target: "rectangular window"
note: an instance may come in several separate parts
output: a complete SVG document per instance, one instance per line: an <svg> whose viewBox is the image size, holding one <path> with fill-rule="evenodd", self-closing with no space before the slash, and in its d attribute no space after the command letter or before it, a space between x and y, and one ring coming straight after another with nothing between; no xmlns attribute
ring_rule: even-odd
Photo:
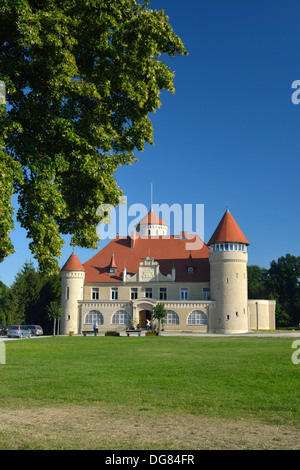
<svg viewBox="0 0 300 470"><path fill-rule="evenodd" d="M145 297L148 298L152 298L152 288L145 288Z"/></svg>
<svg viewBox="0 0 300 470"><path fill-rule="evenodd" d="M181 288L180 291L180 299L183 300L188 300L188 288Z"/></svg>
<svg viewBox="0 0 300 470"><path fill-rule="evenodd" d="M131 300L133 300L137 299L138 295L138 289L136 288L131 288Z"/></svg>
<svg viewBox="0 0 300 470"><path fill-rule="evenodd" d="M80 290L80 300L83 300L83 287L81 287Z"/></svg>
<svg viewBox="0 0 300 470"><path fill-rule="evenodd" d="M160 300L166 300L167 298L167 288L160 288Z"/></svg>
<svg viewBox="0 0 300 470"><path fill-rule="evenodd" d="M209 300L210 298L210 288L203 288L203 300Z"/></svg>
<svg viewBox="0 0 300 470"><path fill-rule="evenodd" d="M92 300L99 300L99 288L94 287L93 289L92 287Z"/></svg>
<svg viewBox="0 0 300 470"><path fill-rule="evenodd" d="M118 288L114 287L111 290L111 300L118 300Z"/></svg>

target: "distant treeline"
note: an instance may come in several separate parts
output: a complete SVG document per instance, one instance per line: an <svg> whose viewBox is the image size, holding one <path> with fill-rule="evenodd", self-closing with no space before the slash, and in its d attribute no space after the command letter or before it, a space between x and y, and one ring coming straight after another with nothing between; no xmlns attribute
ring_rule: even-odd
<svg viewBox="0 0 300 470"><path fill-rule="evenodd" d="M44 276L34 267L32 262L26 262L23 267L17 274L13 283L10 288L0 281L0 324L4 325L17 324L37 324L41 325L45 333L53 333L53 320L49 319L47 312L47 308L51 302L56 301L60 302L61 296L61 282L59 273L51 276Z"/></svg>
<svg viewBox="0 0 300 470"><path fill-rule="evenodd" d="M298 326L300 322L300 257L288 255L280 257L277 261L271 261L269 270L255 265L248 266L248 299L276 299L276 327Z"/></svg>

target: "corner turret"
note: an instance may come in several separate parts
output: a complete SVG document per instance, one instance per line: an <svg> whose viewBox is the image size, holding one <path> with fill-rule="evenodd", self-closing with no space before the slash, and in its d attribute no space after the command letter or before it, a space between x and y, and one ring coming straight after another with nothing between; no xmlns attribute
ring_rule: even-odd
<svg viewBox="0 0 300 470"><path fill-rule="evenodd" d="M67 335L71 331L78 333L79 326L78 307L78 300L83 300L83 295L85 275L85 269L79 260L76 254L73 252L61 270L62 294L61 298L62 308L61 328L60 330L62 335Z"/></svg>
<svg viewBox="0 0 300 470"><path fill-rule="evenodd" d="M227 209L220 222L208 243L210 250L209 258L210 266L210 293L211 299L216 301L216 306L214 314L210 319L209 332L230 334L237 333L244 333L249 331L247 273L247 263L248 259L247 250L249 243L239 227Z"/></svg>

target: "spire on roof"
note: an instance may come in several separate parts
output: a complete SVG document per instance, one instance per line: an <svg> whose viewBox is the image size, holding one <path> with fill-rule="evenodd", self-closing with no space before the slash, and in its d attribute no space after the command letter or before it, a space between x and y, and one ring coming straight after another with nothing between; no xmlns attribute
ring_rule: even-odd
<svg viewBox="0 0 300 470"><path fill-rule="evenodd" d="M153 183L151 183L151 200L150 207L150 211L152 211L153 199Z"/></svg>
<svg viewBox="0 0 300 470"><path fill-rule="evenodd" d="M208 246L216 243L229 242L235 242L244 244L249 245L248 241L227 208L227 209L215 231L209 241Z"/></svg>
<svg viewBox="0 0 300 470"><path fill-rule="evenodd" d="M189 258L188 266L194 266L194 260L193 260L191 251L190 249Z"/></svg>
<svg viewBox="0 0 300 470"><path fill-rule="evenodd" d="M190 274L194 273L195 269L195 265L194 260L193 260L191 251L190 250L189 257L187 266L187 270L189 274Z"/></svg>
<svg viewBox="0 0 300 470"><path fill-rule="evenodd" d="M112 255L110 266L112 268L116 268L118 267L116 262L115 259L114 251L113 250Z"/></svg>

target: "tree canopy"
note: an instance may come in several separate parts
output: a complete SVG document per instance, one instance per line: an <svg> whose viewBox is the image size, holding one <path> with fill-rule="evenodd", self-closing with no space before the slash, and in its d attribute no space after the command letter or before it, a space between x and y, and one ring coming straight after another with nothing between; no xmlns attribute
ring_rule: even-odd
<svg viewBox="0 0 300 470"><path fill-rule="evenodd" d="M161 333L161 323L165 318L167 315L167 311L164 303L159 302L159 303L155 304L157 305L153 308L152 313L152 317L157 320L158 320L159 327L158 330L159 336Z"/></svg>
<svg viewBox="0 0 300 470"><path fill-rule="evenodd" d="M26 261L15 277L13 284L9 287L5 286L0 280L0 325L23 324L37 324L41 325L45 333L52 332L52 326L48 316L48 306L53 303L60 304L61 294L61 284L60 275L56 273L48 276L44 275L40 271L36 269L31 261Z"/></svg>
<svg viewBox="0 0 300 470"><path fill-rule="evenodd" d="M289 254L282 256L277 261L272 261L269 268L267 282L266 281L267 288L271 295L276 299L278 305L277 310L283 318L284 323L288 322L291 325L298 325L300 322L300 258Z"/></svg>
<svg viewBox="0 0 300 470"><path fill-rule="evenodd" d="M30 248L42 271L49 273L57 269L63 243L62 235L70 234L72 245L96 249L98 242L97 226L102 218L96 210L101 203L117 206L121 192L114 177L117 167L135 161L134 150L142 151L146 143L153 144L153 129L149 116L161 105L160 96L162 89L174 93L174 74L162 59L162 55L188 54L181 40L174 32L164 11L151 10L148 1L122 0L23 0L9 2L0 0L0 79L6 84L7 106L0 104L0 208L0 261L14 251L10 236L13 225L12 194L17 193L19 207L17 218L31 240Z"/></svg>
<svg viewBox="0 0 300 470"><path fill-rule="evenodd" d="M261 268L257 266L248 266L248 298L259 298L276 299L276 326L297 326L300 322L300 258L287 253L285 256L281 256L277 261L273 260L270 264L269 269Z"/></svg>
<svg viewBox="0 0 300 470"><path fill-rule="evenodd" d="M249 265L247 270L248 276L248 299L264 299L267 295L266 282L268 270L260 267L256 265Z"/></svg>

